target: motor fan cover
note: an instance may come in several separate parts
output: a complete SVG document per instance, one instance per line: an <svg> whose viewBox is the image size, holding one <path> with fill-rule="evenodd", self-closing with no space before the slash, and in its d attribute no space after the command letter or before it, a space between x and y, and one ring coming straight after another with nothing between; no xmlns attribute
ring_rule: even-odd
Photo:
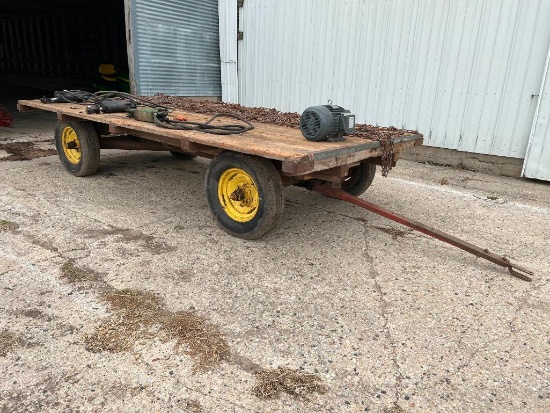
<svg viewBox="0 0 550 413"><path fill-rule="evenodd" d="M333 141L338 141L343 140L342 136L354 132L355 128L355 116L350 111L335 105L321 105L308 108L302 113L300 121L300 128L302 133L305 138L311 141L322 141L326 140Z"/></svg>

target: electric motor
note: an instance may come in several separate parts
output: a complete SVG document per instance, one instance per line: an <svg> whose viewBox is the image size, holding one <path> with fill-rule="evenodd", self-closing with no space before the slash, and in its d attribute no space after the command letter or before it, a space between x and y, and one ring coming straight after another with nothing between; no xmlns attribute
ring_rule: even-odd
<svg viewBox="0 0 550 413"><path fill-rule="evenodd" d="M300 121L300 128L302 133L305 138L311 141L339 141L343 140L343 136L347 135L355 131L355 115L348 110L336 105L321 105L319 106L313 106L308 108L302 113Z"/></svg>

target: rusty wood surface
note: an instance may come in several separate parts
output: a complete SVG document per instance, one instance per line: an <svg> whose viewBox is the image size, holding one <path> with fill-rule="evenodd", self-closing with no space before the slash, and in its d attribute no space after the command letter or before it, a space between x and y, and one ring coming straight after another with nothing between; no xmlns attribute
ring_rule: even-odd
<svg viewBox="0 0 550 413"><path fill-rule="evenodd" d="M195 144L205 148L210 148L210 152L222 149L255 155L275 160L282 161L282 171L289 175L301 175L349 164L373 157L381 157L382 149L380 142L349 136L343 142L312 142L305 139L299 130L286 127L255 123L255 129L244 134L223 136L190 131L181 131L162 128L150 123L137 121L127 117L125 113L105 114L86 114L84 105L74 104L44 104L37 100L20 100L17 105L20 111L39 109L47 111L56 112L61 119L77 119L91 121L109 125L110 133L125 133L188 150ZM406 133L394 139L394 151L398 152L412 146L422 143L422 135ZM183 116L190 121L203 122L211 117L207 115L177 111L172 111L171 116Z"/></svg>

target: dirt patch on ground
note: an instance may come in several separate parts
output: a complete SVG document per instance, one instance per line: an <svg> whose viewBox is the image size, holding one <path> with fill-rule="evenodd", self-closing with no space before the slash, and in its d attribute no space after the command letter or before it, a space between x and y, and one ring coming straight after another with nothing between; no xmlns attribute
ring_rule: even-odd
<svg viewBox="0 0 550 413"><path fill-rule="evenodd" d="M50 238L45 236L40 238L28 233L26 234L25 235L26 239L28 240L35 245L50 251L55 252L59 252L58 248L53 245L54 241Z"/></svg>
<svg viewBox="0 0 550 413"><path fill-rule="evenodd" d="M202 408L200 403L196 400L186 400L185 403L186 413L202 413Z"/></svg>
<svg viewBox="0 0 550 413"><path fill-rule="evenodd" d="M229 345L220 331L203 317L193 312L188 311L180 312L172 312L166 309L163 300L159 297L149 292L134 290L112 290L103 294L102 298L110 305L113 316L84 338L86 349L93 352L111 351L112 352L131 351L136 340L150 337L154 334L158 338L164 341L176 340L176 352L181 349L195 360L195 369L203 371L215 366L229 357L230 353Z"/></svg>
<svg viewBox="0 0 550 413"><path fill-rule="evenodd" d="M240 369L249 373L255 373L263 370L261 366L250 359L246 357L240 355L234 352L232 352L230 357L229 362L238 366Z"/></svg>
<svg viewBox="0 0 550 413"><path fill-rule="evenodd" d="M140 231L127 228L112 228L110 229L106 229L88 230L85 235L86 236L92 238L99 239L110 236L117 237L120 242L124 243L139 242L143 244L146 249L154 255L158 255L174 251L176 248L157 241L155 237L144 233Z"/></svg>
<svg viewBox="0 0 550 413"><path fill-rule="evenodd" d="M82 412L76 406L73 408L69 407L61 395L61 391L67 384L71 387L79 382L78 373L57 372L57 374L49 373L44 379L34 383L32 386L24 387L15 383L11 391L5 391L0 393L0 412L14 412L34 413L51 412Z"/></svg>
<svg viewBox="0 0 550 413"><path fill-rule="evenodd" d="M6 157L1 157L0 161L18 161L29 160L57 154L56 149L46 148L42 148L36 145L44 141L38 142L20 142L0 143L0 150L6 151L9 155Z"/></svg>
<svg viewBox="0 0 550 413"><path fill-rule="evenodd" d="M302 372L292 369L280 367L276 369L266 369L255 373L256 377L256 383L253 388L253 392L258 398L269 399L280 397L284 393L295 397L307 399L310 394L315 393L324 394L328 390L322 379L316 375Z"/></svg>
<svg viewBox="0 0 550 413"><path fill-rule="evenodd" d="M27 347L33 344L26 340L20 335L8 329L4 329L0 331L0 357L5 357L8 353L17 348L22 347Z"/></svg>
<svg viewBox="0 0 550 413"><path fill-rule="evenodd" d="M70 283L95 282L104 282L103 277L97 272L86 267L82 267L76 266L74 260L68 260L61 266L62 278Z"/></svg>
<svg viewBox="0 0 550 413"><path fill-rule="evenodd" d="M23 309L16 312L15 313L16 315L45 321L52 321L52 317L46 314L42 311L39 309L35 308L32 308L28 309Z"/></svg>
<svg viewBox="0 0 550 413"><path fill-rule="evenodd" d="M175 349L178 353L181 349L195 360L195 370L206 370L229 358L230 352L229 345L220 331L203 317L191 311L172 312L167 309L163 300L155 294L145 291L126 289L114 289L106 283L100 274L86 267L77 266L73 260L67 260L61 268L62 278L72 284L91 285L97 287L101 299L111 308L112 316L103 322L92 332L84 337L85 348L92 352L101 352L105 351L114 352L132 351L137 340L155 337L165 342L175 340Z"/></svg>
<svg viewBox="0 0 550 413"><path fill-rule="evenodd" d="M326 393L326 387L321 378L316 375L286 368L266 369L244 357L231 353L229 345L221 331L204 317L193 311L182 311L174 312L167 309L164 300L153 292L129 289L115 289L108 285L98 273L85 267L77 267L73 260L68 260L62 267L62 277L71 283L80 283L99 282L104 285L100 297L110 308L112 315L83 337L86 350L97 353L104 352L133 352L136 341L153 338L165 342L175 341L174 351L178 353L182 352L194 359L194 371L205 371L218 365L223 361L235 364L243 370L256 375L256 383L252 392L259 398L277 398L283 393L305 399L312 393ZM200 404L193 410L189 407L191 412L200 412Z"/></svg>
<svg viewBox="0 0 550 413"><path fill-rule="evenodd" d="M9 231L13 231L15 230L19 227L17 223L6 220L0 220L0 232Z"/></svg>
<svg viewBox="0 0 550 413"><path fill-rule="evenodd" d="M234 104L214 101L189 99L161 94L153 96L142 96L141 98L153 103L185 111L205 114L226 113L232 114L243 118L251 122L256 122L288 127L293 128L299 128L300 120L300 114L289 112L281 112L275 109L245 107L238 104ZM381 127L365 124L356 124L356 132L352 135L371 140L381 140L399 136L409 133L419 133L416 131L411 131L399 129L392 127Z"/></svg>

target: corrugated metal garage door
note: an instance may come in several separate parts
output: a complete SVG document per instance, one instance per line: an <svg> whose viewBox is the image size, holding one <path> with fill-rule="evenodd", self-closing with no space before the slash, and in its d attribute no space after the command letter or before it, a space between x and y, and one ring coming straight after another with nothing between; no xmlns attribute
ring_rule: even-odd
<svg viewBox="0 0 550 413"><path fill-rule="evenodd" d="M221 96L220 58L219 43L218 13L217 0L175 0L171 1L153 0L132 0L127 3L130 8L131 45L133 49L133 70L136 94L151 95L157 93L164 93L181 96Z"/></svg>

